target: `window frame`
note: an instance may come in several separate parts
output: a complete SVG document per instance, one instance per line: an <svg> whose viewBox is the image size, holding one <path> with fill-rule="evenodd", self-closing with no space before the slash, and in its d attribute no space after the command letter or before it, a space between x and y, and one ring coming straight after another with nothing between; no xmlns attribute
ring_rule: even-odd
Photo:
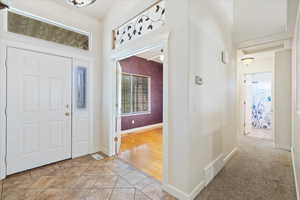
<svg viewBox="0 0 300 200"><path fill-rule="evenodd" d="M131 85L131 96L132 98L132 83L133 85L132 76L139 77L147 78L148 82L148 111L133 112L132 111L133 105L132 107L133 102L131 98L131 111L131 112L127 113L123 113L121 108L121 116L123 117L129 116L142 115L151 114L151 109L152 111L151 104L151 76L144 75L132 73L122 72L121 73L123 79L123 75L127 75L131 77L130 81ZM121 90L121 100L122 98L122 88ZM122 82L121 84L121 89L122 87ZM122 103L121 104L122 106Z"/></svg>
<svg viewBox="0 0 300 200"><path fill-rule="evenodd" d="M92 39L93 39L92 34L91 32L85 31L74 26L70 26L59 22L54 20L53 20L43 17L18 9L11 7L10 8L3 11L3 18L2 22L3 26L1 30L1 32L8 34L14 35L19 37L28 38L35 40L40 40L49 43L57 45L61 45L65 47L75 49L81 51L87 52L91 52L93 48L93 44ZM89 41L89 48L86 50L58 43L51 41L45 40L38 38L25 35L12 32L8 31L8 12L9 12L33 19L45 23L70 31L87 36Z"/></svg>

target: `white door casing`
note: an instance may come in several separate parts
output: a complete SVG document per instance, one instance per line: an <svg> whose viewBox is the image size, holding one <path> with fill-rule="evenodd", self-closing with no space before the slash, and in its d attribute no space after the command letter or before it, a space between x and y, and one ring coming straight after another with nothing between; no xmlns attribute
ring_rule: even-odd
<svg viewBox="0 0 300 200"><path fill-rule="evenodd" d="M116 96L116 103L117 101L116 108L116 131L115 142L116 148L115 150L117 155L119 153L121 144L121 131L122 113L121 107L122 99L122 70L121 66L119 62L117 62L116 71L116 89L117 93Z"/></svg>
<svg viewBox="0 0 300 200"><path fill-rule="evenodd" d="M71 96L72 90L72 60L68 58L30 51L9 47L7 50L7 142L7 175L55 162L66 159L71 158L71 106L72 100Z"/></svg>
<svg viewBox="0 0 300 200"><path fill-rule="evenodd" d="M246 135L250 133L251 131L251 115L252 109L251 111L252 101L251 94L249 94L249 88L251 88L251 83L252 85L251 79L250 81L246 73L244 76L244 108L245 106L244 111L245 114L244 119L244 134Z"/></svg>

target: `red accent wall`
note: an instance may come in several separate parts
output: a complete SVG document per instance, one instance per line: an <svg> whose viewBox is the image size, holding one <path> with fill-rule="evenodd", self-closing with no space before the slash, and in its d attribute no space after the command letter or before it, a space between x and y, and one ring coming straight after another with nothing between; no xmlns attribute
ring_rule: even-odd
<svg viewBox="0 0 300 200"><path fill-rule="evenodd" d="M122 130L126 130L141 127L155 124L162 123L163 119L163 64L152 61L149 61L145 59L138 57L134 56L120 61L121 69L122 67L122 72L130 73L140 75L151 76L151 114L146 114L127 116L123 116L121 122ZM132 124L132 120L136 121Z"/></svg>

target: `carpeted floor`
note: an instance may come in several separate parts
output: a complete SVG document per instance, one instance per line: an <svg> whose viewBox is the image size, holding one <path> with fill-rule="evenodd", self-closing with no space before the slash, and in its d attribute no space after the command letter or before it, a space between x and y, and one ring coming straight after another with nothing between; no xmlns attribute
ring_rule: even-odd
<svg viewBox="0 0 300 200"><path fill-rule="evenodd" d="M208 186L201 193L195 200L297 200L296 195L293 172L291 157L290 152L274 149L270 141L256 139L248 137L241 137L240 142L239 149L237 153L228 163L225 167Z"/></svg>

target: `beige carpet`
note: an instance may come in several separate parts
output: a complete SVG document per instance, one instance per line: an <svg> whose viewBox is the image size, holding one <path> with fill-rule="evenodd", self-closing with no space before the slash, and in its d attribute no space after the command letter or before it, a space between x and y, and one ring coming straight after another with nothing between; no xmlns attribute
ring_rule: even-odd
<svg viewBox="0 0 300 200"><path fill-rule="evenodd" d="M199 200L297 200L296 195L291 158L290 152L274 149L270 141L256 139L248 137L242 137L240 140L239 151L225 167L208 186L201 193L196 199Z"/></svg>

